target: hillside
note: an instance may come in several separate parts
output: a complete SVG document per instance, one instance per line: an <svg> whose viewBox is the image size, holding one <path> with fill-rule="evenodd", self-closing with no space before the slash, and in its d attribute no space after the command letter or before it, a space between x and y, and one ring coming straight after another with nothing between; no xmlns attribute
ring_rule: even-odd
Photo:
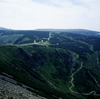
<svg viewBox="0 0 100 99"><path fill-rule="evenodd" d="M13 77L5 73L2 74L4 75L0 75L0 99L47 99L45 98L40 96L34 93L27 90L28 87L23 84L22 84L18 82L17 82L10 77Z"/></svg>
<svg viewBox="0 0 100 99"><path fill-rule="evenodd" d="M0 43L1 41L0 48L0 73L6 73L12 76L15 81L22 83L30 87L28 90L33 92L43 97L45 97L49 99L68 99L99 99L100 97L100 47L97 45L100 45L100 38L96 37L89 36L77 34L66 32L60 32L38 31L27 31L4 30L0 31ZM34 90L30 89L32 88L36 90Z"/></svg>
<svg viewBox="0 0 100 99"><path fill-rule="evenodd" d="M9 30L6 28L0 27L0 30Z"/></svg>
<svg viewBox="0 0 100 99"><path fill-rule="evenodd" d="M96 31L94 31L83 29L37 29L37 31L45 31L58 32L66 32L71 33L84 35L89 36L100 37L100 32Z"/></svg>
<svg viewBox="0 0 100 99"><path fill-rule="evenodd" d="M28 31L20 30L0 30L0 43L3 44L17 44L32 43L37 42L42 41L40 40L46 41L49 36L49 32L44 32L40 31L42 32L37 31L27 30Z"/></svg>

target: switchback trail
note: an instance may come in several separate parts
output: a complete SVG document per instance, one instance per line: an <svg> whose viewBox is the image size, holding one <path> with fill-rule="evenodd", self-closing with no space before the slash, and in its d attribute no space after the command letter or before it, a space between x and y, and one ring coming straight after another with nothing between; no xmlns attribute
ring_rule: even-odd
<svg viewBox="0 0 100 99"><path fill-rule="evenodd" d="M72 80L71 78L71 84L72 84L70 88L69 86L70 91L74 93L78 93L80 92L76 92L72 90L72 87L74 87L73 79L74 80L73 76L81 69L82 69L83 65L83 61L81 64L81 67L75 72L71 75Z"/></svg>
<svg viewBox="0 0 100 99"><path fill-rule="evenodd" d="M85 95L91 95L92 94L96 96L100 96L100 94L96 94L96 91L92 91L89 93L80 93L76 91L74 91L71 89L75 86L73 82L74 78L73 76L81 69L82 69L83 65L83 62L81 62L81 65L79 69L71 75L71 79L72 78L70 82L71 82L71 87L69 87L69 90L73 93ZM88 72L92 78L93 78L96 83L99 88L100 86L96 80L89 71Z"/></svg>

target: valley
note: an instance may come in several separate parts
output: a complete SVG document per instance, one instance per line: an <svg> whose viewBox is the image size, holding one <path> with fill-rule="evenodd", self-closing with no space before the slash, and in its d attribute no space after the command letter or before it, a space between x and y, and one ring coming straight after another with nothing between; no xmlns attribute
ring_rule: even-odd
<svg viewBox="0 0 100 99"><path fill-rule="evenodd" d="M86 35L86 31L82 31L85 35L77 33L63 31L44 31L20 30L0 30L0 75L5 75L2 73L6 73L7 75L11 75L13 79L14 80L29 87L26 89L42 97L49 99L99 99L100 97L100 65L100 46L99 48L100 42L100 38L92 35ZM92 33L96 34L98 32L92 31ZM3 80L5 79L0 79Z"/></svg>

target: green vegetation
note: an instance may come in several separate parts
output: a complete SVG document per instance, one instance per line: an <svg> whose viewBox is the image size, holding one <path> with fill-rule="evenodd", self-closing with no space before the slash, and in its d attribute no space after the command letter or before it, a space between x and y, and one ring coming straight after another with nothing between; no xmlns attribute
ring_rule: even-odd
<svg viewBox="0 0 100 99"><path fill-rule="evenodd" d="M32 88L37 89L35 90L28 89L43 96L51 99L60 97L64 99L94 99L99 99L100 97L96 95L100 93L100 85L99 87L100 81L100 46L99 48L100 42L100 38L81 35L63 32L57 33L53 32L49 32L33 31L20 31L4 30L0 31L0 42L2 43L0 46L0 73L5 72L13 76L13 80L14 79ZM10 40L14 43L9 43L13 45L11 45L10 46L8 42ZM72 78L72 74L74 74L73 76L74 80L71 82ZM72 82L74 86L73 86L70 91L70 88L72 86ZM8 36L7 40L3 40L6 39L5 36ZM11 39L13 37L17 38L15 39ZM80 68L82 64L83 62L83 64L82 68ZM5 43L8 45L3 45ZM4 39L1 38L4 37ZM35 40L36 42L33 41ZM87 94L89 95L84 95Z"/></svg>
<svg viewBox="0 0 100 99"><path fill-rule="evenodd" d="M47 41L47 40L49 36L49 32L45 32L33 31L23 31L19 30L21 31L11 30L0 30L0 43L3 44L23 44L30 43L34 43L34 39L37 43L38 42L42 40L45 41L43 42Z"/></svg>

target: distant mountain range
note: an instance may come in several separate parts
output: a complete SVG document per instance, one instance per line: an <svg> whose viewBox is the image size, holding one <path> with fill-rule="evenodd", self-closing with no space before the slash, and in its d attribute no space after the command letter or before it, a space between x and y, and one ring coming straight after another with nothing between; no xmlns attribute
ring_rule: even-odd
<svg viewBox="0 0 100 99"><path fill-rule="evenodd" d="M34 31L43 31L56 32L65 32L70 33L79 34L83 35L96 37L100 37L100 32L99 31L95 31L83 29L37 29ZM0 27L0 30L11 30L13 29L3 28L5 27Z"/></svg>
<svg viewBox="0 0 100 99"><path fill-rule="evenodd" d="M96 31L94 31L83 29L36 29L39 31L45 31L58 32L67 32L71 33L84 35L91 36L100 37L100 32Z"/></svg>
<svg viewBox="0 0 100 99"><path fill-rule="evenodd" d="M0 27L0 30L10 30L12 29L3 28L5 27Z"/></svg>

